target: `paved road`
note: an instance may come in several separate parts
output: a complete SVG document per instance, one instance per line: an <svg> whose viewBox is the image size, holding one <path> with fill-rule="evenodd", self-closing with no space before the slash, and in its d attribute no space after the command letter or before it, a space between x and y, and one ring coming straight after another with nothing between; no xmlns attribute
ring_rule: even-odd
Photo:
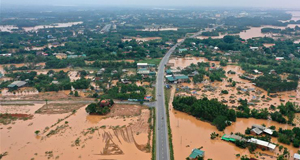
<svg viewBox="0 0 300 160"><path fill-rule="evenodd" d="M156 136L156 160L170 160L170 153L168 137L168 133L167 120L165 104L164 87L164 80L165 82L164 76L165 66L167 63L171 54L176 50L177 46L181 45L185 40L187 38L185 38L180 42L179 42L172 47L165 55L161 61L158 67L157 77L156 84ZM196 33L189 37L190 38L194 38L199 35L203 32L206 31L210 31L217 27L212 28L202 31L200 31Z"/></svg>

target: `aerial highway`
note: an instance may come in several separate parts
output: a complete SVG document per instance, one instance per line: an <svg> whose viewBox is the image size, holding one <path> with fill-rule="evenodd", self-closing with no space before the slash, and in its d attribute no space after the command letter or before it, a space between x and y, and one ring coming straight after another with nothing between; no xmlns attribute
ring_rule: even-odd
<svg viewBox="0 0 300 160"><path fill-rule="evenodd" d="M179 46L185 41L186 37L183 40L175 44L165 55L161 61L158 67L157 77L156 82L156 126L156 160L170 160L170 153L168 137L167 117L166 113L165 98L164 94L165 80L164 76L165 70L165 66L168 62L171 55L176 49ZM188 38L194 38L199 35L203 32L210 31L216 28L217 26L216 27L203 30L193 34Z"/></svg>

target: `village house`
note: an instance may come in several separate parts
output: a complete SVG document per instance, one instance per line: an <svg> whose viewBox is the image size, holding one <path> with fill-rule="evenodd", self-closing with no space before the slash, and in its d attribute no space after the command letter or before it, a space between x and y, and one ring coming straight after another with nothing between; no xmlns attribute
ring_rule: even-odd
<svg viewBox="0 0 300 160"><path fill-rule="evenodd" d="M296 153L295 153L293 157L294 159L295 160L300 160L300 154Z"/></svg>
<svg viewBox="0 0 300 160"><path fill-rule="evenodd" d="M186 48L181 48L177 51L180 53L188 51Z"/></svg>
<svg viewBox="0 0 300 160"><path fill-rule="evenodd" d="M276 71L273 69L271 70L270 70L269 74L276 75L277 75Z"/></svg>
<svg viewBox="0 0 300 160"><path fill-rule="evenodd" d="M150 95L144 97L144 101L147 101L148 102L152 100L152 96L148 96Z"/></svg>
<svg viewBox="0 0 300 160"><path fill-rule="evenodd" d="M276 57L275 60L279 61L284 60L284 57Z"/></svg>
<svg viewBox="0 0 300 160"><path fill-rule="evenodd" d="M274 131L270 129L263 126L254 124L253 126L252 124L251 134L254 135L259 135L263 133L265 133L271 135L272 135Z"/></svg>
<svg viewBox="0 0 300 160"><path fill-rule="evenodd" d="M250 50L255 51L259 50L259 47L250 47Z"/></svg>
<svg viewBox="0 0 300 160"><path fill-rule="evenodd" d="M100 75L104 73L105 72L105 68L101 68L97 73L97 75Z"/></svg>
<svg viewBox="0 0 300 160"><path fill-rule="evenodd" d="M3 54L0 54L1 57L11 57L12 55L12 53L7 53Z"/></svg>
<svg viewBox="0 0 300 160"><path fill-rule="evenodd" d="M167 75L177 74L181 72L181 70L175 69L170 69L166 70L166 72Z"/></svg>
<svg viewBox="0 0 300 160"><path fill-rule="evenodd" d="M187 82L189 79L189 77L185 75L181 74L175 74L171 75L167 75L166 78L169 83L178 83Z"/></svg>
<svg viewBox="0 0 300 160"><path fill-rule="evenodd" d="M275 144L268 142L260 140L255 138L252 138L248 140L249 143L253 143L257 145L258 147L259 148L264 149L268 149L273 151L274 149L275 151L276 146Z"/></svg>
<svg viewBox="0 0 300 160"><path fill-rule="evenodd" d="M246 141L246 139L245 139L240 136L233 134L228 135L224 134L221 139L229 142L242 141Z"/></svg>
<svg viewBox="0 0 300 160"><path fill-rule="evenodd" d="M189 159L192 160L196 160L201 157L203 158L205 153L205 152L200 149L193 149L191 154L189 155Z"/></svg>
<svg viewBox="0 0 300 160"><path fill-rule="evenodd" d="M44 56L48 56L48 54L44 52L40 51L36 52L36 55Z"/></svg>
<svg viewBox="0 0 300 160"><path fill-rule="evenodd" d="M28 83L24 81L15 81L13 82L6 87L11 88L19 88L24 86Z"/></svg>

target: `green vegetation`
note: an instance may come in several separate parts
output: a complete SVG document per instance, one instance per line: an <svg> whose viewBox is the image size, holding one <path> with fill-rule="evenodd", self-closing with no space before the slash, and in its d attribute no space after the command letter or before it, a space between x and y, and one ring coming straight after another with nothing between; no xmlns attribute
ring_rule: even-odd
<svg viewBox="0 0 300 160"><path fill-rule="evenodd" d="M266 76L260 76L253 81L256 85L257 86L262 88L271 92L285 91L294 90L297 88L298 84L298 82L296 81L289 82L287 81L282 81L280 77L281 76L268 75L264 75Z"/></svg>
<svg viewBox="0 0 300 160"><path fill-rule="evenodd" d="M161 60L160 58L154 58L152 59L147 59L139 61L139 63L143 63L154 64L158 66Z"/></svg>
<svg viewBox="0 0 300 160"><path fill-rule="evenodd" d="M172 132L170 124L169 108L169 102L171 95L171 90L169 89L164 89L165 97L165 101L166 115L167 119L168 131L168 137L170 152L170 159L173 160L174 160L174 151L173 147Z"/></svg>
<svg viewBox="0 0 300 160"><path fill-rule="evenodd" d="M151 160L156 160L156 109L154 108L151 109L152 115L152 121L153 119L152 126L152 134L153 132L152 139L152 155Z"/></svg>
<svg viewBox="0 0 300 160"><path fill-rule="evenodd" d="M232 121L235 122L236 120L236 114L235 110L231 109L228 109L228 106L223 104L216 99L212 99L210 100L206 98L201 99L197 99L194 97L175 97L173 103L174 109L185 112L194 116L213 123L220 131L224 130L227 125L229 125L228 121Z"/></svg>
<svg viewBox="0 0 300 160"><path fill-rule="evenodd" d="M138 86L135 84L126 84L128 85L122 84L118 84L118 85L113 87L110 89L106 91L106 94L101 96L103 98L122 99L120 100L134 99L143 100L145 96L146 92L145 88L140 86Z"/></svg>
<svg viewBox="0 0 300 160"><path fill-rule="evenodd" d="M109 100L111 101L103 100L102 100L97 103L92 103L88 105L85 109L87 113L91 114L104 115L110 112L110 108L114 103L112 99Z"/></svg>

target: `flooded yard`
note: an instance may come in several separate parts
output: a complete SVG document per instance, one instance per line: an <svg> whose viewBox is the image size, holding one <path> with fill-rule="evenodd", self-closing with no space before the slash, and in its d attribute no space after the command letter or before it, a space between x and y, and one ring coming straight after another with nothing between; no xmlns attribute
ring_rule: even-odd
<svg viewBox="0 0 300 160"><path fill-rule="evenodd" d="M33 114L33 118L26 120L17 120L10 124L6 125L0 124L1 144L1 153L8 152L8 155L3 158L7 160L24 159L86 159L96 160L101 159L112 159L131 160L133 156L136 159L151 159L150 146L150 139L147 137L150 132L148 120L150 115L150 110L141 106L127 105L114 105L110 114L104 116L88 115L85 111L85 107L82 107L75 112L71 112L58 114L48 114L51 112L46 112L47 114L34 113L45 104L36 104L32 106L5 106L4 110L1 105L1 113L22 113ZM34 133L39 130L37 135Z"/></svg>

